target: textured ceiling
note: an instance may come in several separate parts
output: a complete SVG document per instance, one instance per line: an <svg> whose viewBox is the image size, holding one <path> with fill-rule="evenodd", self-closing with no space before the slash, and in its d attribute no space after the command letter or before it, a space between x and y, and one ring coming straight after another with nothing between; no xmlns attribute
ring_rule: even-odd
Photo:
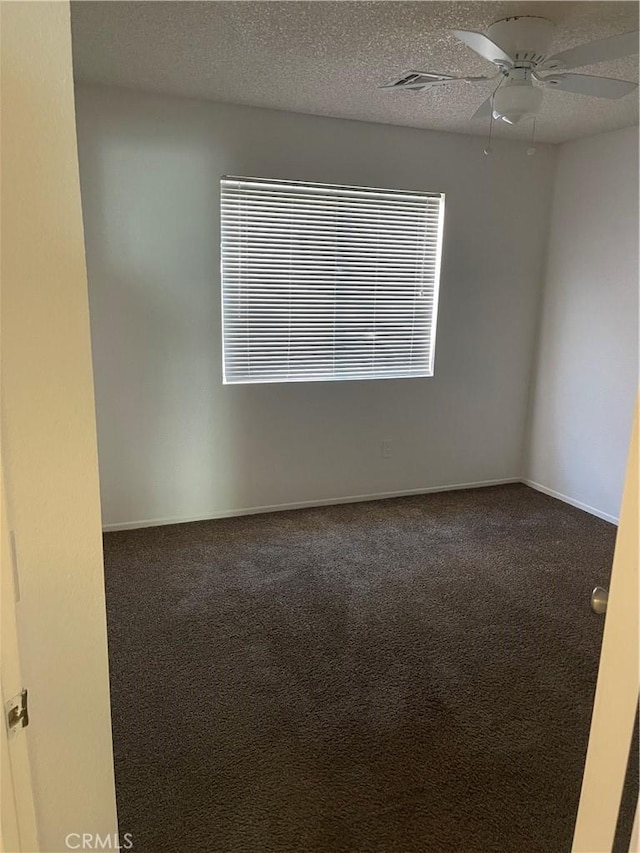
<svg viewBox="0 0 640 853"><path fill-rule="evenodd" d="M496 85L491 83L460 83L423 93L382 91L377 87L408 68L469 76L491 73L493 66L450 35L451 28L485 30L492 22L510 15L530 14L547 17L557 24L551 52L638 28L638 2L400 2L308 2L265 0L258 2L145 2L78 2L71 4L75 74L78 81L117 85L165 93L307 113L467 133L486 133L488 120L470 120L470 116ZM615 101L557 92L546 93L536 128L540 141L558 142L638 123L638 98L635 93ZM638 81L638 56L578 70L582 72ZM518 137L531 131L526 127L509 128L502 125L497 132Z"/></svg>

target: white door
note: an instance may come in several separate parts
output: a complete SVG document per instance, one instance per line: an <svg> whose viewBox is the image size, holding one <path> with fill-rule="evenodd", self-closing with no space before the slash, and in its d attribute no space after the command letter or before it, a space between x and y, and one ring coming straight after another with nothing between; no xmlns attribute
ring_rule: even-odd
<svg viewBox="0 0 640 853"><path fill-rule="evenodd" d="M38 851L30 768L27 750L28 728L19 728L19 723L11 734L5 725L1 725L1 755L0 770L2 851ZM15 608L17 597L11 532L7 514L3 477L0 482L2 509L1 561L0 565L1 589L0 635L1 639L1 682L2 705L5 709L7 702L21 693L23 685L19 658Z"/></svg>
<svg viewBox="0 0 640 853"><path fill-rule="evenodd" d="M639 693L638 627L639 599L638 574L639 529L638 432L639 423L636 409L612 573L589 743L573 845L573 853L608 853L612 847L625 777Z"/></svg>
<svg viewBox="0 0 640 853"><path fill-rule="evenodd" d="M2 841L11 853L37 850L34 822L41 850L51 853L72 849L84 832L92 835L93 849L117 849L117 824L112 754L100 509L87 287L76 140L69 3L57 2L1 2L2 119L1 268L2 465L8 520L2 519L2 700L28 689L30 726L11 738L2 723Z"/></svg>

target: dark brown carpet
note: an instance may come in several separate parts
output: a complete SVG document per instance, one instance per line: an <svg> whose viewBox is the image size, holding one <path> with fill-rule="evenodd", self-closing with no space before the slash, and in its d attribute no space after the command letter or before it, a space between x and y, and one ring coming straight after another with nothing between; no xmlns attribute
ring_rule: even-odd
<svg viewBox="0 0 640 853"><path fill-rule="evenodd" d="M546 853L570 850L590 721L603 621L589 611L590 588L609 582L615 527L520 485L515 485L105 534L105 554L114 733L120 832L132 832L137 853L407 853L427 851ZM630 834L638 769L633 765L620 827L620 851Z"/></svg>

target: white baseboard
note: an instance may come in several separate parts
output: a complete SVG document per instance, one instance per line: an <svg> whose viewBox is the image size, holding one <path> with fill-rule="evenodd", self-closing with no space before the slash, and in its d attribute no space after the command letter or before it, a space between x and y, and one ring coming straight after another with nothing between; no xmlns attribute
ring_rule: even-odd
<svg viewBox="0 0 640 853"><path fill-rule="evenodd" d="M493 480L454 484L382 493L366 494L323 499L227 510L219 510L196 516L153 519L107 524L103 526L104 532L134 529L232 517L263 513L283 511L306 508L380 500L397 497L494 486L522 482L520 478L506 478Z"/></svg>
<svg viewBox="0 0 640 853"><path fill-rule="evenodd" d="M582 510L611 523L618 525L619 518L580 501L528 479L522 479L521 482L540 492L560 500Z"/></svg>

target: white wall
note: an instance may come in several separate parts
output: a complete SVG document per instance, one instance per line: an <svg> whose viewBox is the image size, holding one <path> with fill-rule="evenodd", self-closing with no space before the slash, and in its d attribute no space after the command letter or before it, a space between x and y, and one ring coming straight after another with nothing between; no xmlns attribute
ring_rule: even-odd
<svg viewBox="0 0 640 853"><path fill-rule="evenodd" d="M110 88L78 87L77 118L91 310L104 525L209 517L248 508L335 499L520 477L527 405L552 182L554 149L542 145L534 158L525 155L525 145L498 140L494 157L484 157L480 138L149 95ZM231 174L445 192L447 200L435 374L434 379L241 386L221 385L219 245L219 178ZM393 458L381 459L380 441L393 439ZM428 102L416 98L416 109L428 109Z"/></svg>
<svg viewBox="0 0 640 853"><path fill-rule="evenodd" d="M527 475L531 482L605 518L618 519L638 378L638 130L631 128L565 144L559 148L553 202L547 271L538 351L537 374L532 409Z"/></svg>
<svg viewBox="0 0 640 853"><path fill-rule="evenodd" d="M69 5L65 2L31 3L2 3L2 474L7 496L9 523L14 533L19 600L16 604L22 674L29 693L30 726L17 737L28 740L41 852L66 851L65 836L71 832L113 834L117 829L111 734L98 470L86 276L75 131ZM34 849L23 836L21 850ZM7 673L4 645L1 672ZM13 569L3 561L2 573Z"/></svg>

